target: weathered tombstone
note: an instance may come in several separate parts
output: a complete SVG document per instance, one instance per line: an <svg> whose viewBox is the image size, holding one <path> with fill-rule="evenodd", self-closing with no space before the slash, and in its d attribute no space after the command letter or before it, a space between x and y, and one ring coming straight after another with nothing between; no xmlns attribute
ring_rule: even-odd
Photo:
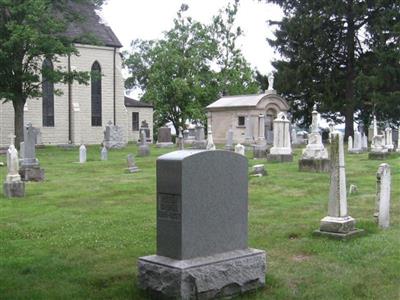
<svg viewBox="0 0 400 300"><path fill-rule="evenodd" d="M184 148L184 138L182 132L182 127L181 129L180 127L179 132L177 140L177 145L179 150L183 150Z"/></svg>
<svg viewBox="0 0 400 300"><path fill-rule="evenodd" d="M241 143L239 143L235 145L235 150L234 152L242 155L245 156L245 146L240 144Z"/></svg>
<svg viewBox="0 0 400 300"><path fill-rule="evenodd" d="M84 144L82 144L79 149L79 163L86 163L87 159L87 150Z"/></svg>
<svg viewBox="0 0 400 300"><path fill-rule="evenodd" d="M101 150L101 160L104 161L108 160L108 152L107 148L103 145L102 149Z"/></svg>
<svg viewBox="0 0 400 300"><path fill-rule="evenodd" d="M159 148L167 148L172 147L175 145L172 143L171 130L169 127L162 127L158 129L158 140L156 146Z"/></svg>
<svg viewBox="0 0 400 300"><path fill-rule="evenodd" d="M135 173L139 171L140 170L136 165L134 158L132 154L128 154L127 157L127 164L128 166L127 171L130 173Z"/></svg>
<svg viewBox="0 0 400 300"><path fill-rule="evenodd" d="M233 132L232 128L229 128L227 134L226 133L227 139L227 141L225 146L224 149L228 151L234 151L233 138L234 133Z"/></svg>
<svg viewBox="0 0 400 300"><path fill-rule="evenodd" d="M189 130L185 129L187 130L183 130L183 136L184 140L187 140L189 137Z"/></svg>
<svg viewBox="0 0 400 300"><path fill-rule="evenodd" d="M291 139L292 145L298 145L299 143L297 137L297 133L295 128L292 128L291 133Z"/></svg>
<svg viewBox="0 0 400 300"><path fill-rule="evenodd" d="M157 163L157 254L138 258L138 283L140 288L148 291L155 297L173 299L212 299L218 297L230 296L258 288L265 284L266 256L264 251L248 248L248 189L247 160L243 156L227 151L182 150L169 153L158 158Z"/></svg>
<svg viewBox="0 0 400 300"><path fill-rule="evenodd" d="M349 136L348 139L348 152L351 152L353 148L353 140L352 136Z"/></svg>
<svg viewBox="0 0 400 300"><path fill-rule="evenodd" d="M103 143L106 148L109 149L121 149L125 147L127 143L124 140L123 128L117 125L112 125L114 124L110 121L109 121L106 126L104 133L104 139Z"/></svg>
<svg viewBox="0 0 400 300"><path fill-rule="evenodd" d="M35 135L36 139L35 144L36 144L36 148L43 148L44 146L42 138L42 134L40 128L35 128L34 126Z"/></svg>
<svg viewBox="0 0 400 300"><path fill-rule="evenodd" d="M195 129L195 139L192 144L192 148L195 149L206 149L207 144L207 140L205 138L204 131L204 127L201 125L197 125Z"/></svg>
<svg viewBox="0 0 400 300"><path fill-rule="evenodd" d="M348 146L349 148L348 152L352 154L357 154L362 153L362 138L361 134L358 130L354 130L354 135L353 146L351 149L350 146L351 146L349 142Z"/></svg>
<svg viewBox="0 0 400 300"><path fill-rule="evenodd" d="M211 125L208 125L208 130L207 141L206 150L216 150L216 147L213 141Z"/></svg>
<svg viewBox="0 0 400 300"><path fill-rule="evenodd" d="M389 152L392 151L393 151L394 147L392 137L392 129L389 127L388 126L385 130L385 147Z"/></svg>
<svg viewBox="0 0 400 300"><path fill-rule="evenodd" d="M266 176L267 174L264 164L257 164L252 167L252 171L250 173L251 176L259 177Z"/></svg>
<svg viewBox="0 0 400 300"><path fill-rule="evenodd" d="M339 133L334 133L332 137L331 150L331 168L330 189L328 207L328 215L321 220L320 229L313 232L317 235L325 235L339 239L346 239L362 233L363 230L355 228L355 219L348 215L347 204L346 185L345 164L343 144L343 136Z"/></svg>
<svg viewBox="0 0 400 300"><path fill-rule="evenodd" d="M248 145L252 144L254 140L253 138L252 129L252 118L251 120L250 115L247 115L245 119L245 144Z"/></svg>
<svg viewBox="0 0 400 300"><path fill-rule="evenodd" d="M143 120L141 123L141 125L139 130L140 134L143 130L145 133L145 141L147 142L151 142L150 131L149 125L148 124L146 120ZM140 138L141 140L141 135Z"/></svg>
<svg viewBox="0 0 400 300"><path fill-rule="evenodd" d="M363 151L368 151L368 139L367 135L364 134L366 133L363 133L362 138L362 147Z"/></svg>
<svg viewBox="0 0 400 300"><path fill-rule="evenodd" d="M141 132L140 130L140 144L138 148L138 156L149 156L150 154L150 147L146 142L146 133L143 129Z"/></svg>
<svg viewBox="0 0 400 300"><path fill-rule="evenodd" d="M334 126L335 128L335 124L332 119L329 123L329 143L331 143L331 139L333 132L334 134L335 129Z"/></svg>
<svg viewBox="0 0 400 300"><path fill-rule="evenodd" d="M290 122L287 118L285 112L280 112L277 117L274 121L274 142L269 154L267 154L267 159L271 161L286 162L292 162L293 158L290 140Z"/></svg>
<svg viewBox="0 0 400 300"><path fill-rule="evenodd" d="M7 151L7 173L5 181L3 185L3 192L6 198L23 197L25 194L25 183L21 179L19 172L19 163L18 152L14 145L14 141L15 135L10 135L11 141L10 145Z"/></svg>
<svg viewBox="0 0 400 300"><path fill-rule="evenodd" d="M396 152L400 152L400 125L398 128L398 135L397 148Z"/></svg>
<svg viewBox="0 0 400 300"><path fill-rule="evenodd" d="M19 172L23 181L44 181L44 170L40 168L39 160L36 157L36 152L35 148L36 140L36 132L33 127L31 123L28 123L24 130L23 156L21 160L21 166Z"/></svg>
<svg viewBox="0 0 400 300"><path fill-rule="evenodd" d="M258 118L258 129L259 135L257 139L257 143L253 145L253 157L259 159L266 158L267 156L267 151L268 147L267 146L267 142L265 138L265 116L264 114L260 114Z"/></svg>
<svg viewBox="0 0 400 300"><path fill-rule="evenodd" d="M390 225L390 204L391 182L391 176L390 165L384 163L379 166L377 173L377 184L376 203L374 216L379 226L383 228L388 228Z"/></svg>
<svg viewBox="0 0 400 300"><path fill-rule="evenodd" d="M316 109L316 104L314 107L312 114L312 126L311 133L309 134L308 143L305 149L303 150L301 159L299 161L299 171L322 172L329 172L330 164L328 157L328 153L323 144L321 135L319 131L318 113Z"/></svg>
<svg viewBox="0 0 400 300"><path fill-rule="evenodd" d="M384 143L385 137L382 135L377 135L372 138L371 148L370 151L368 155L368 158L372 160L382 160L387 158L389 154L387 149L385 147L385 141Z"/></svg>

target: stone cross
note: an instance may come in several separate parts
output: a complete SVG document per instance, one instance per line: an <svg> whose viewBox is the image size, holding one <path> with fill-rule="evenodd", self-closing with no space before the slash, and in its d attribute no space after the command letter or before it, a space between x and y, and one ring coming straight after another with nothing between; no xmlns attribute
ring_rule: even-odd
<svg viewBox="0 0 400 300"><path fill-rule="evenodd" d="M268 76L268 90L274 90L273 83L274 85L274 75L271 71Z"/></svg>
<svg viewBox="0 0 400 300"><path fill-rule="evenodd" d="M377 184L376 203L374 216L377 220L378 225L383 228L388 228L390 224L390 203L391 181L391 176L390 165L384 163L379 166L377 173Z"/></svg>
<svg viewBox="0 0 400 300"><path fill-rule="evenodd" d="M209 150L216 150L216 147L213 141L213 139L211 125L208 125L208 131L207 140L207 144L206 149Z"/></svg>
<svg viewBox="0 0 400 300"><path fill-rule="evenodd" d="M79 162L81 163L85 163L87 159L87 150L84 144L82 144L79 149Z"/></svg>

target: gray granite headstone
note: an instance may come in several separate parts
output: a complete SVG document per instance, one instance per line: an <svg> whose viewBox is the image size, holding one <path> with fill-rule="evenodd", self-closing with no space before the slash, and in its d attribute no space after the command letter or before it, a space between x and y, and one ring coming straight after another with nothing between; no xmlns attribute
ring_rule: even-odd
<svg viewBox="0 0 400 300"><path fill-rule="evenodd" d="M192 148L195 149L206 149L207 145L207 140L205 139L204 126L200 125L197 125L195 131L195 140L192 145Z"/></svg>
<svg viewBox="0 0 400 300"><path fill-rule="evenodd" d="M21 166L19 173L20 173L22 180L27 181L40 181L44 180L44 170L40 168L39 160L36 157L36 151L35 147L36 143L36 138L37 130L33 127L31 123L28 123L24 129L24 138L22 155Z"/></svg>
<svg viewBox="0 0 400 300"><path fill-rule="evenodd" d="M104 139L103 143L106 148L109 149L121 149L125 147L126 146L126 142L124 140L124 132L123 128L117 125L112 125L114 124L110 121L109 121L106 126L104 133Z"/></svg>
<svg viewBox="0 0 400 300"><path fill-rule="evenodd" d="M158 141L156 145L157 147L161 147L161 148L165 147L169 147L173 146L171 134L171 129L167 127L162 127L158 129Z"/></svg>
<svg viewBox="0 0 400 300"><path fill-rule="evenodd" d="M264 285L265 281L265 252L248 248L247 242L248 204L248 189L247 158L232 152L225 151L183 150L169 153L158 158L157 163L157 255L142 257L138 260L139 274L139 287L150 291L154 294L179 299L209 299L219 296L244 292Z"/></svg>

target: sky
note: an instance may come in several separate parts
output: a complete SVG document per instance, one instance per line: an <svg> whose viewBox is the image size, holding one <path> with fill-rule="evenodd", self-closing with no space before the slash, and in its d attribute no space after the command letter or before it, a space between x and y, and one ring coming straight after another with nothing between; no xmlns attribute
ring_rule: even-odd
<svg viewBox="0 0 400 300"><path fill-rule="evenodd" d="M217 14L219 10L228 4L229 0L108 0L100 14L106 24L110 26L124 46L123 50L128 50L132 40L137 38L147 40L161 38L163 32L172 28L173 24L173 20L182 3L189 4L188 14L194 19L206 24L211 22L212 16ZM241 27L244 32L244 36L238 41L238 46L249 63L263 74L266 74L272 71L271 61L275 58L279 57L269 45L266 40L267 37L272 38L274 28L268 26L267 20L279 20L283 17L283 13L278 6L255 0L241 0L239 10L237 15L236 24Z"/></svg>

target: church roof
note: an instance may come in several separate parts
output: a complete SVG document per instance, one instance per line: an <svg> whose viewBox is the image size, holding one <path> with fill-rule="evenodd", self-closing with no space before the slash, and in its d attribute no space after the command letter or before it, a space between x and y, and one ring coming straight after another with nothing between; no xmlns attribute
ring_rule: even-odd
<svg viewBox="0 0 400 300"><path fill-rule="evenodd" d="M207 109L219 108L238 107L254 107L265 97L269 95L272 95L277 96L276 91L272 90L268 90L264 92L266 93L259 94L247 95L225 96L219 99L207 106Z"/></svg>
<svg viewBox="0 0 400 300"><path fill-rule="evenodd" d="M122 45L110 27L104 24L99 16L96 12L93 4L74 1L69 1L68 8L74 13L78 15L76 19L69 21L66 32L66 36L72 39L74 42L82 44L89 44L121 48Z"/></svg>
<svg viewBox="0 0 400 300"><path fill-rule="evenodd" d="M153 108L153 105L149 103L144 102L125 96L124 98L124 102L126 107L146 107Z"/></svg>

